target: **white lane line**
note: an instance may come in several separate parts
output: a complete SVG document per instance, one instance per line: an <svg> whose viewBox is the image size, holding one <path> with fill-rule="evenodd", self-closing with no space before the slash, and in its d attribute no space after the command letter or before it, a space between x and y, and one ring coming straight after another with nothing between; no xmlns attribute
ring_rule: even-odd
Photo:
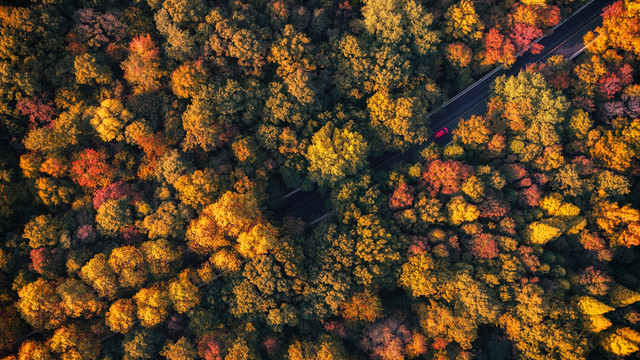
<svg viewBox="0 0 640 360"><path fill-rule="evenodd" d="M295 189L289 193L284 196L285 199L291 196L300 191L301 191L301 190L300 186L299 188Z"/></svg>
<svg viewBox="0 0 640 360"><path fill-rule="evenodd" d="M597 36L597 37L592 40L592 41L585 45L570 57L569 56L569 60L572 60L584 52L584 50L588 47L600 37L600 35Z"/></svg>
<svg viewBox="0 0 640 360"><path fill-rule="evenodd" d="M333 210L329 212L312 221L312 222L308 224L308 226L312 226L319 222L323 220L333 213L334 212Z"/></svg>

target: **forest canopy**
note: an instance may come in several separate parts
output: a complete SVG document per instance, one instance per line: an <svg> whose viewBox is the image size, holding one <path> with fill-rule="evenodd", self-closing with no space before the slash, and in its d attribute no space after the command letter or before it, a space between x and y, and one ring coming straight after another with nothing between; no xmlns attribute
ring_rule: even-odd
<svg viewBox="0 0 640 360"><path fill-rule="evenodd" d="M430 113L497 67L511 68L522 54L544 51L538 40L587 2L583 1L379 0L20 0L0 7L0 359L167 359L171 360L346 359L616 359L637 357L640 346L640 86L640 2L636 0L614 1L602 10L602 24L584 36L585 53L570 59L557 54L492 82L484 110L446 124L431 124ZM305 219L290 211L320 198L326 200L319 219ZM411 159L378 167L382 155L416 150ZM435 144L432 135L444 125L449 132ZM290 207L291 199L307 191L316 191Z"/></svg>

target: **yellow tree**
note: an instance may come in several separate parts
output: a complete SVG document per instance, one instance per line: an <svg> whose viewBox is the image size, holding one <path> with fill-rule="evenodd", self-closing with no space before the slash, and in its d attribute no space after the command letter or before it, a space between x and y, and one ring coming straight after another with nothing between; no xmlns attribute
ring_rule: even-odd
<svg viewBox="0 0 640 360"><path fill-rule="evenodd" d="M472 0L463 0L458 3L451 5L448 9L445 15L446 23L445 33L450 36L457 39L480 40L482 37L484 26L475 10L474 4Z"/></svg>
<svg viewBox="0 0 640 360"><path fill-rule="evenodd" d="M136 302L137 308L137 314L141 324L145 327L153 327L162 323L169 313L169 309L171 302L169 297L166 291L156 286L149 288L143 288L135 294L133 298Z"/></svg>
<svg viewBox="0 0 640 360"><path fill-rule="evenodd" d="M335 128L331 122L329 122L314 134L310 145L307 150L306 157L309 162L309 175L311 179L322 185L326 185L335 183L350 175L356 174L366 166L369 147L364 137L357 132L347 128L341 129Z"/></svg>
<svg viewBox="0 0 640 360"><path fill-rule="evenodd" d="M117 276L109 265L108 259L105 254L100 253L96 255L91 259L81 268L80 273L81 278L95 289L101 297L106 297L110 299L114 298L118 289Z"/></svg>
<svg viewBox="0 0 640 360"><path fill-rule="evenodd" d="M618 137L614 135L611 131L607 131L595 144L590 150L592 156L594 160L607 168L621 172L623 172L627 170L631 164L631 161L634 156L634 151L628 144Z"/></svg>
<svg viewBox="0 0 640 360"><path fill-rule="evenodd" d="M112 250L108 262L111 267L119 276L119 284L124 287L137 288L145 282L148 272L148 268L144 258L144 253L139 249L134 246L122 246Z"/></svg>
<svg viewBox="0 0 640 360"><path fill-rule="evenodd" d="M193 284L187 271L182 271L173 281L169 283L168 290L169 295L174 307L178 313L182 314L194 307L200 302L200 296L198 292L198 288Z"/></svg>
<svg viewBox="0 0 640 360"><path fill-rule="evenodd" d="M119 100L113 99L106 99L101 102L99 107L95 110L95 114L91 120L91 124L99 135L102 140L106 142L113 141L125 141L125 126L133 119L133 115L128 111Z"/></svg>
<svg viewBox="0 0 640 360"><path fill-rule="evenodd" d="M473 115L466 120L462 119L458 122L458 126L453 132L454 140L459 141L465 145L475 149L480 149L489 142L490 131L486 124L485 119L480 116Z"/></svg>
<svg viewBox="0 0 640 360"><path fill-rule="evenodd" d="M381 90L373 94L367 101L367 107L371 121L370 122L372 128L381 143L374 151L387 151L391 149L402 149L417 142L424 140L424 135L427 130L427 124L424 117L417 110L417 99L408 97L398 97L394 99L386 90Z"/></svg>
<svg viewBox="0 0 640 360"><path fill-rule="evenodd" d="M26 321L36 329L46 328L47 329L54 329L63 324L66 319L65 310L60 298L52 284L39 277L39 279L25 286L17 292L19 298L16 304L19 312Z"/></svg>
<svg viewBox="0 0 640 360"><path fill-rule="evenodd" d="M105 322L111 331L123 334L127 333L133 326L136 320L136 308L132 299L119 299L112 303L105 315Z"/></svg>

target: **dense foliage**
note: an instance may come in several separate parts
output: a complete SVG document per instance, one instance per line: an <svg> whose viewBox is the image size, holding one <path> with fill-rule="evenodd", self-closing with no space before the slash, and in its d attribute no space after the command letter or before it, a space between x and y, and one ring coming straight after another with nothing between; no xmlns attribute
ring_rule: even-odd
<svg viewBox="0 0 640 360"><path fill-rule="evenodd" d="M485 113L459 120L450 143L442 148L430 142L429 112L498 64L510 66L521 53L542 51L535 40L583 4L575 1L276 0L24 0L0 7L0 356L5 360L40 359L365 359L612 359L637 356L640 345L640 181L640 83L634 70L640 66L640 2L629 0L605 7L602 26L585 37L588 52L571 61L558 55L494 82ZM273 216L288 192L299 187L322 191L333 213L315 226L291 216L279 221ZM370 157L425 144L417 159L386 172L372 172Z"/></svg>

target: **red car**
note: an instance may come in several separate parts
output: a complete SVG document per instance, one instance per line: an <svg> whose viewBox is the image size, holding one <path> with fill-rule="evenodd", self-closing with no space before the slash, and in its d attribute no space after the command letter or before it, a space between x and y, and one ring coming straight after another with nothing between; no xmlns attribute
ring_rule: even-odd
<svg viewBox="0 0 640 360"><path fill-rule="evenodd" d="M434 134L434 138L437 139L438 139L449 133L449 129L447 127L443 127Z"/></svg>

